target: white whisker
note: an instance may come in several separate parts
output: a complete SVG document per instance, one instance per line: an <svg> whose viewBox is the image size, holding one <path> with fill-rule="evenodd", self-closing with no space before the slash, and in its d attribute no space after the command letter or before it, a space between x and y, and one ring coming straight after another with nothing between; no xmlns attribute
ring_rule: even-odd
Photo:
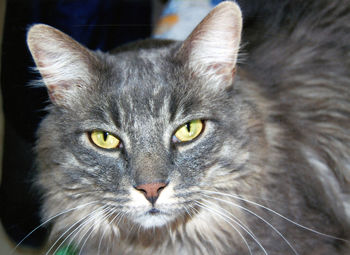
<svg viewBox="0 0 350 255"><path fill-rule="evenodd" d="M264 219L264 218L250 210L244 207L234 203L233 202L218 198L213 197L203 194L203 195L216 200L224 202L239 208L253 215L262 221L275 231L286 243L291 249L292 250L294 254L298 255L299 254L294 248L288 240L284 237L282 233L278 230L270 223Z"/></svg>
<svg viewBox="0 0 350 255"><path fill-rule="evenodd" d="M186 212L186 213L191 219L193 216L187 207L187 205L185 205L184 208ZM190 207L190 209L191 209L191 208Z"/></svg>
<svg viewBox="0 0 350 255"><path fill-rule="evenodd" d="M225 209L221 207L219 208L228 214L229 216L226 217L233 217L238 223L241 228L255 241L264 252L266 254L267 254L266 250L258 239L249 228L249 227L244 224L241 220L230 212ZM218 206L220 205L213 203L215 202L209 201L207 200L202 198L202 200L208 203L210 203L214 205Z"/></svg>
<svg viewBox="0 0 350 255"><path fill-rule="evenodd" d="M83 240L85 235L90 231L90 233L85 239L85 240L82 245L80 249L79 255L81 255L83 250L83 248L86 244L87 241L91 236L93 232L94 224L91 225L91 226L82 237L80 241L79 241L77 246L79 246L79 243ZM109 208L105 208L107 209L100 213L106 213L105 214L106 215L102 216L100 220L101 222L105 220L116 211ZM98 218L100 216L98 215L94 218Z"/></svg>
<svg viewBox="0 0 350 255"><path fill-rule="evenodd" d="M131 227L128 232L128 233L125 238L125 240L129 240L128 239L130 235L131 232L132 234L132 230L133 232L135 225L136 227L136 223L133 223ZM130 211L129 210L125 212L122 217L128 216L127 215Z"/></svg>
<svg viewBox="0 0 350 255"><path fill-rule="evenodd" d="M227 220L226 219L226 218L232 221L243 229L241 225L235 220L229 217L224 214L221 213L215 209L212 208L200 202L196 201L196 203L200 208L205 209L213 213L218 216L219 216L235 230L240 236L246 245L249 251L249 254L252 255L252 252L250 247L247 241L244 237L242 233L230 222ZM265 254L267 254L266 252L265 250Z"/></svg>
<svg viewBox="0 0 350 255"><path fill-rule="evenodd" d="M73 228L80 223L85 221L88 217L97 212L101 208L97 208L97 209L91 212L87 215L81 219L76 222L72 225L63 233L60 236L51 246L49 250L47 251L45 255L48 255L50 252L63 237ZM57 251L62 245L74 232L74 231L68 235L61 243L56 249L53 254L55 254Z"/></svg>
<svg viewBox="0 0 350 255"><path fill-rule="evenodd" d="M237 195L228 194L220 192L203 190L205 192L209 193L214 194L231 197L248 203L259 207L264 209L274 214L291 223L301 228L311 232L325 237L342 241L347 242L349 242L349 240L344 239L330 235L323 233L305 226L292 220L281 214L265 206L250 200L246 199L243 198Z"/></svg>
<svg viewBox="0 0 350 255"><path fill-rule="evenodd" d="M64 214L80 209L87 206L99 202L97 201L91 201L93 202L86 203L70 209L66 210L55 215L51 217L47 220L45 221L35 228L24 237L14 248L11 253L12 255L18 248L27 238L41 227L45 225L51 221L52 220Z"/></svg>
<svg viewBox="0 0 350 255"><path fill-rule="evenodd" d="M100 251L102 243L103 238L107 231L107 229L106 227L102 234L100 238L99 244L98 247L98 254L100 254ZM118 212L113 218L109 224L110 225L112 225L114 222L122 212ZM116 212L117 209L115 209L112 214Z"/></svg>
<svg viewBox="0 0 350 255"><path fill-rule="evenodd" d="M70 246L78 235L79 233L83 232L84 228L93 221L97 218L100 216L98 215L104 214L104 212L108 211L107 205L105 205L100 208L102 210L98 211L94 211L96 212L94 213L84 220L82 224L81 224L70 233L61 243L61 246L67 239L71 239L70 240L68 244L68 248ZM80 245L80 241L81 243L83 239L90 229L91 228L88 228L84 235L81 236L78 241L74 243L74 245L77 249ZM93 223L91 227L94 227Z"/></svg>

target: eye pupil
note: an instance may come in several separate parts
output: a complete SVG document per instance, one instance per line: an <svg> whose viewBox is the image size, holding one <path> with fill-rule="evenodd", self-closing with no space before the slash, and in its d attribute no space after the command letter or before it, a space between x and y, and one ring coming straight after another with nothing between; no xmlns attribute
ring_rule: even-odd
<svg viewBox="0 0 350 255"><path fill-rule="evenodd" d="M191 125L189 121L186 125L187 131L190 132L191 130Z"/></svg>
<svg viewBox="0 0 350 255"><path fill-rule="evenodd" d="M109 132L103 132L103 137L104 141L106 141L109 134L107 133Z"/></svg>

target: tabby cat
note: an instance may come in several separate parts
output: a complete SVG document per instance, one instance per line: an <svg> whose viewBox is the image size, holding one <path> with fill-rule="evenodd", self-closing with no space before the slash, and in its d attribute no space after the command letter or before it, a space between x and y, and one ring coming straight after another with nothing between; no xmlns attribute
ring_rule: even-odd
<svg viewBox="0 0 350 255"><path fill-rule="evenodd" d="M51 233L45 254L56 254L63 249L74 249L77 254L140 254L144 255L171 254L191 255L202 254L242 255L247 254L283 255L292 254L318 255L349 254L350 210L350 2L345 0L318 1L280 0L276 1L249 1L221 3L199 24L184 42L148 40L124 46L111 53L92 52L55 28L41 24L33 25L28 32L28 45L52 102L38 132L37 151L38 176L37 182L43 193L43 224L51 223Z"/></svg>

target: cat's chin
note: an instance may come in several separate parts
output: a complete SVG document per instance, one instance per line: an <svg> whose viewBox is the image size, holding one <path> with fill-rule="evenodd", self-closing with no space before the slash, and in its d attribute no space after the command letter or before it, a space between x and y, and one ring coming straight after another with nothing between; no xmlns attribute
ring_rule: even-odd
<svg viewBox="0 0 350 255"><path fill-rule="evenodd" d="M151 213L147 213L140 216L134 218L133 221L141 226L146 229L155 228L159 228L164 226L168 224L173 220L172 217L169 216L161 213L155 213L157 214Z"/></svg>

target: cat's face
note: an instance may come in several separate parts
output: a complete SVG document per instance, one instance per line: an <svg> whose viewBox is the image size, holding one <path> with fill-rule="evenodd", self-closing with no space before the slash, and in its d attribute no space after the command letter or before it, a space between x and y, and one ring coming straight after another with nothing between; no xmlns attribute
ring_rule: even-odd
<svg viewBox="0 0 350 255"><path fill-rule="evenodd" d="M252 114L239 97L235 98L235 90L232 86L240 34L241 22L239 10L234 6L235 15L232 19L226 11L222 11L224 18L230 19L236 25L222 31L217 31L219 35L233 37L229 44L222 47L206 41L212 31L208 28L214 21L209 21L196 30L208 29L208 35L195 32L184 44L175 43L150 49L137 48L114 55L92 53L58 31L43 25L34 26L29 33L29 46L54 104L39 131L38 151L42 177L39 181L46 191L46 195L67 201L94 202L90 208L98 206L111 207L111 216L119 213L127 220L146 228L152 228L170 224L176 220L186 220L196 209L196 202L202 189L214 189L223 185L222 179L231 178L235 171L240 171L249 159L248 142L245 134L249 128L248 115ZM49 42L41 40L45 34ZM207 58L202 64L203 53ZM46 209L53 209L49 204Z"/></svg>
<svg viewBox="0 0 350 255"><path fill-rule="evenodd" d="M189 217L188 212L193 211L200 190L223 186L221 179L232 175L233 171L240 171L249 158L247 146L247 115L251 114L240 98L235 98L235 89L230 86L214 91L215 81L203 82L203 78L194 76L182 63L177 63L172 55L179 45L174 44L171 51L161 48L150 51L140 50L136 53L122 53L112 56L98 54L103 67L94 86L94 90L81 91L75 95L75 99L68 107L52 109L50 115L43 123L41 128L38 147L49 147L49 153L45 152L45 157L56 157L57 165L45 170L49 175L54 174L60 177L57 184L62 193L69 191L67 195L77 196L114 206L129 220L147 228L169 224L176 219ZM152 189L156 189L152 203L146 191L152 193ZM146 184L156 184L159 186L142 188ZM48 142L48 136L54 138Z"/></svg>

